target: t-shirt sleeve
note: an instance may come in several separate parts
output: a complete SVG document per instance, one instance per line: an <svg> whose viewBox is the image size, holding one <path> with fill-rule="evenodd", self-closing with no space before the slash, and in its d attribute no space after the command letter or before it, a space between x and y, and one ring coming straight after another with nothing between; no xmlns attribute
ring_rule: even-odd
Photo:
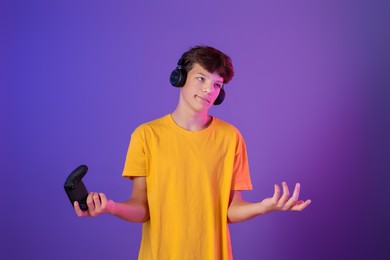
<svg viewBox="0 0 390 260"><path fill-rule="evenodd" d="M129 144L122 176L127 178L131 178L137 176L146 176L147 170L147 166L146 149L145 140L143 132L139 126L131 135L130 144Z"/></svg>
<svg viewBox="0 0 390 260"><path fill-rule="evenodd" d="M231 190L252 190L252 185L250 177L249 166L247 154L245 141L240 133L238 133L237 138L235 153L234 163L233 168L233 177L232 181Z"/></svg>

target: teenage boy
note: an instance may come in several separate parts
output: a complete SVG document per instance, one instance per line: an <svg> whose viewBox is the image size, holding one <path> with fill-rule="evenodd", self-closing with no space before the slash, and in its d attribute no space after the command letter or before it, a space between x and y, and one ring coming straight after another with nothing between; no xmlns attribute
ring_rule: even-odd
<svg viewBox="0 0 390 260"><path fill-rule="evenodd" d="M310 204L311 200L299 201L300 184L296 184L294 191L291 197L286 183L282 183L283 195L278 185L274 185L274 196L255 203L246 202L242 197L241 190L252 190L245 142L238 129L224 121L209 115L210 108L223 102L225 95L224 85L230 81L234 74L231 60L227 55L212 47L206 46L196 46L183 54L170 78L172 85L181 89L177 108L170 114L139 126L132 134L124 168L123 176L132 180L133 184L131 197L127 201L117 202L110 200L102 193L91 192L87 199L88 211L81 211L76 201L74 206L78 216L97 216L104 213L110 213L127 221L143 223L142 239L138 259L155 259L159 260L170 259L232 259L232 255L228 223L244 221L263 214L279 210L302 210Z"/></svg>

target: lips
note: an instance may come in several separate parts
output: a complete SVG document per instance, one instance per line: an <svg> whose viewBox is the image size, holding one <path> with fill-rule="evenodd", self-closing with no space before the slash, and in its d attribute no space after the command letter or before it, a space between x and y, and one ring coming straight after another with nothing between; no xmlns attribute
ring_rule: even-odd
<svg viewBox="0 0 390 260"><path fill-rule="evenodd" d="M211 102L206 98L204 98L198 95L195 96L201 100L201 101L209 103Z"/></svg>

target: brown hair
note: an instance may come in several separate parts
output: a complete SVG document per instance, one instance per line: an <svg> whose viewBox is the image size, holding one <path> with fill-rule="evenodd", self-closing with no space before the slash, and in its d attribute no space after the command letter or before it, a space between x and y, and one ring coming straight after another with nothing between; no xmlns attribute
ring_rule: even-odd
<svg viewBox="0 0 390 260"><path fill-rule="evenodd" d="M200 45L191 48L186 52L182 56L184 68L188 73L192 68L193 64L197 63L209 72L212 73L216 73L221 76L224 80L224 84L228 83L232 79L234 75L234 71L233 67L232 62L229 56L218 50L214 48L209 46Z"/></svg>

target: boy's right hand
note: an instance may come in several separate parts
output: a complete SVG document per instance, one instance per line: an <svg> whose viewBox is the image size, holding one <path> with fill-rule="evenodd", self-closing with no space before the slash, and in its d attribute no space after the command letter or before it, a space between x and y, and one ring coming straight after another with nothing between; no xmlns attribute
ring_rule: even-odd
<svg viewBox="0 0 390 260"><path fill-rule="evenodd" d="M87 201L88 210L86 211L82 211L77 201L74 202L74 208L77 215L77 216L82 217L92 216L93 217L106 213L110 213L110 210L115 202L107 199L105 193L90 192L88 196L86 201Z"/></svg>

